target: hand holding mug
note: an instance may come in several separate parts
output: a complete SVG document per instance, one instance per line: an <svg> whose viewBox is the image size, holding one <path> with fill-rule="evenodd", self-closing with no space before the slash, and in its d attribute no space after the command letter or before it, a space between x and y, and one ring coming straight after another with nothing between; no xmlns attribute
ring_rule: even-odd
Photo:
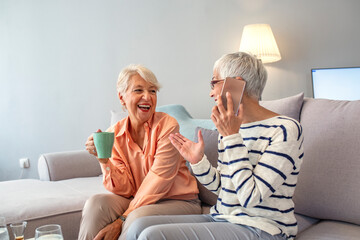
<svg viewBox="0 0 360 240"><path fill-rule="evenodd" d="M97 157L97 155L96 148L94 143L93 134L91 134L88 138L85 144L86 148L87 151L91 154ZM99 128L97 131L98 132L102 132Z"/></svg>
<svg viewBox="0 0 360 240"><path fill-rule="evenodd" d="M93 133L93 141L96 149L98 160L102 163L107 163L108 159L111 158L114 141L114 132L98 132L100 131Z"/></svg>

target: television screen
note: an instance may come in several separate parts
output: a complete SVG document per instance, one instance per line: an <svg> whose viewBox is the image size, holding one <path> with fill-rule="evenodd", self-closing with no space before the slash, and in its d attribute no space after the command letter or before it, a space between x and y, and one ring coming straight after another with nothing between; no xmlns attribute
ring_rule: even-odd
<svg viewBox="0 0 360 240"><path fill-rule="evenodd" d="M360 67L345 67L343 68L319 68L310 70L312 74L313 92L313 98L322 98L338 100L360 100Z"/></svg>

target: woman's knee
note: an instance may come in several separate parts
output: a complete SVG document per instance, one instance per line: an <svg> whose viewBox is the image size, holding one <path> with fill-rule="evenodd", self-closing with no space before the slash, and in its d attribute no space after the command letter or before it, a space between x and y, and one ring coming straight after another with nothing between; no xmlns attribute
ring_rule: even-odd
<svg viewBox="0 0 360 240"><path fill-rule="evenodd" d="M109 195L107 194L98 194L89 198L85 203L83 210L83 215L85 214L89 214L96 215L107 210L105 209L109 206Z"/></svg>
<svg viewBox="0 0 360 240"><path fill-rule="evenodd" d="M161 231L162 226L160 225L152 225L154 226L149 226L141 231L139 234L136 239L141 240L147 240L152 239L161 240L165 240L166 238L162 233L162 229Z"/></svg>
<svg viewBox="0 0 360 240"><path fill-rule="evenodd" d="M139 218L134 220L129 227L127 234L127 239L131 240L134 239L138 239L139 235L147 228L153 225L154 224L149 217L141 217Z"/></svg>

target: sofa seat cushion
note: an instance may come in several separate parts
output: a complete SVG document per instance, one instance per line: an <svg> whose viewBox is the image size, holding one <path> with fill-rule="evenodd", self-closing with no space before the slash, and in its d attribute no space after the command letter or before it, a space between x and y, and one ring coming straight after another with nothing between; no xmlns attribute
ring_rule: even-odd
<svg viewBox="0 0 360 240"><path fill-rule="evenodd" d="M79 178L54 182L31 179L24 179L0 182L0 188L2 195L0 210L1 215L5 217L7 223L10 223L22 220L32 220L65 213L77 211L81 211L86 200L94 194L109 192L102 186L102 177Z"/></svg>
<svg viewBox="0 0 360 240"><path fill-rule="evenodd" d="M337 220L356 224L360 224L360 204L355 204L360 198L360 193L359 188L360 176L359 172L360 166L360 129L358 120L360 115L360 101L340 101L321 99L305 99L302 110L301 117L301 122L304 133L304 157L294 195L295 208L295 212L315 218L330 220Z"/></svg>
<svg viewBox="0 0 360 240"><path fill-rule="evenodd" d="M298 227L298 233L302 232L303 231L315 224L319 222L321 220L313 218L299 214L294 213L297 221Z"/></svg>
<svg viewBox="0 0 360 240"><path fill-rule="evenodd" d="M296 240L340 240L338 239L345 240L358 240L360 235L360 226L348 223L332 221L322 221L317 224L302 232L296 237Z"/></svg>

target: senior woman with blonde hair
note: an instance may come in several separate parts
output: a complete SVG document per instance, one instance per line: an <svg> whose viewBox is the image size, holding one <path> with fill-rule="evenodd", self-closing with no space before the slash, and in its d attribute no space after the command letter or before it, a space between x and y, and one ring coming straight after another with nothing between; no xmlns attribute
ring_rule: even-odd
<svg viewBox="0 0 360 240"><path fill-rule="evenodd" d="M219 132L218 145L218 168L212 167L204 152L204 143L200 130L198 134L199 143L195 143L187 139L178 133L170 135L171 141L179 151L190 163L194 174L203 185L218 195L217 203L211 208L209 215L174 216L151 216L137 219L128 231L128 239L151 240L170 239L174 240L197 239L201 240L214 239L220 240L229 239L250 240L254 239L277 240L291 239L295 238L297 231L297 224L294 214L294 204L292 200L303 156L303 135L300 123L290 117L282 116L263 107L258 103L266 82L267 74L265 68L260 60L249 54L239 52L222 56L214 65L210 96L214 98L217 104L213 107L211 117ZM237 115L234 113L231 93L226 93L229 108L225 109L220 95L224 81L228 76L246 82L245 92Z"/></svg>
<svg viewBox="0 0 360 240"><path fill-rule="evenodd" d="M107 132L114 132L115 138L111 159L98 159L103 173L103 184L112 194L101 194L91 197L86 203L83 210L79 235L79 239L125 239L128 228L135 219L143 216L167 214L199 214L201 210L196 179L191 175L184 159L170 142L169 136L179 131L179 126L176 120L165 113L155 111L157 100L157 93L160 86L154 74L148 69L140 65L129 65L120 72L117 84L118 95L120 102L128 112L128 116L109 128ZM86 148L89 153L97 156L92 134L86 141Z"/></svg>

